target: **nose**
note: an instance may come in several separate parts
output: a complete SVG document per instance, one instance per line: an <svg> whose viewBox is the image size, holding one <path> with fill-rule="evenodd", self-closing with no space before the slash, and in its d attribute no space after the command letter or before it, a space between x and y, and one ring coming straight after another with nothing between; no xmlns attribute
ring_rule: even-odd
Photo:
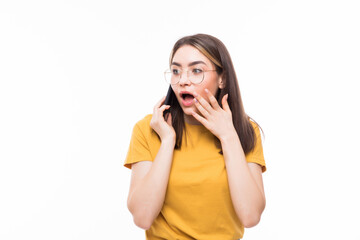
<svg viewBox="0 0 360 240"><path fill-rule="evenodd" d="M189 79L189 75L187 71L183 71L180 76L179 83L177 84L182 85L190 85L191 83Z"/></svg>

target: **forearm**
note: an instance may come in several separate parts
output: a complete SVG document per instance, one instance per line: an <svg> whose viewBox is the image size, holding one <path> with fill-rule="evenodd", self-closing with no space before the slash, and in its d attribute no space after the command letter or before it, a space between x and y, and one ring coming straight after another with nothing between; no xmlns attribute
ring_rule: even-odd
<svg viewBox="0 0 360 240"><path fill-rule="evenodd" d="M249 227L256 225L260 219L260 217L265 207L265 197L262 188L255 180L250 170L238 136L235 132L233 135L225 139L221 140L222 148L226 166L231 197L237 215L244 225L244 226Z"/></svg>
<svg viewBox="0 0 360 240"><path fill-rule="evenodd" d="M172 161L174 148L174 144L172 140L166 140L161 143L160 148L147 174L137 184L129 197L128 204L130 212L133 213L134 221L139 223L140 227L145 228L149 228L154 220L158 215L163 205L165 197Z"/></svg>

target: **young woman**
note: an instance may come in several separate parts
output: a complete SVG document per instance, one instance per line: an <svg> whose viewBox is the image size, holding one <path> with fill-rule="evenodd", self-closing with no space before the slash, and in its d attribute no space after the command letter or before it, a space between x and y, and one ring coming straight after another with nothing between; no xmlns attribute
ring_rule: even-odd
<svg viewBox="0 0 360 240"><path fill-rule="evenodd" d="M263 153L259 126L248 117L244 111L236 76L230 56L224 44L216 38L205 34L198 34L182 38L175 43L170 58L170 70L164 73L170 84L168 104L164 104L165 96L156 104L152 114L139 121L134 127L125 166L132 169L131 183L128 199L128 206L136 225L146 230L146 239L207 239L226 240L243 238L244 227L249 228L257 224L265 207L265 197L262 178L262 174L266 169Z"/></svg>

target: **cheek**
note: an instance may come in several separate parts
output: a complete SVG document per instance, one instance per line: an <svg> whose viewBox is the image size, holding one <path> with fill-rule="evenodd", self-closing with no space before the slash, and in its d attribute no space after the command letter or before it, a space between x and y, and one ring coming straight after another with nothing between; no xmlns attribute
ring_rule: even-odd
<svg viewBox="0 0 360 240"><path fill-rule="evenodd" d="M172 89L176 97L177 97L177 94L176 93L178 92L176 86L171 86Z"/></svg>
<svg viewBox="0 0 360 240"><path fill-rule="evenodd" d="M218 82L218 77L212 76L208 78L203 82L205 84L202 87L202 93L206 95L205 91L204 91L206 87L215 97L215 95L219 87Z"/></svg>
<svg viewBox="0 0 360 240"><path fill-rule="evenodd" d="M207 96L207 92L206 94L205 89L208 89L214 97L218 89L218 86L215 84L204 84L206 85L202 86L201 91L199 88L199 92L203 97Z"/></svg>

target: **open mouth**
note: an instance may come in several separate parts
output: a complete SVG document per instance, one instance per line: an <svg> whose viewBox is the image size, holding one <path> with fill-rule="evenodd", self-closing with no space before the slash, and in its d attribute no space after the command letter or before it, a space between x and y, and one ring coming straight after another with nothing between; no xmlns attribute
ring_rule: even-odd
<svg viewBox="0 0 360 240"><path fill-rule="evenodd" d="M181 96L181 98L186 101L189 101L194 99L194 96L192 94L188 93L183 93L179 95Z"/></svg>
<svg viewBox="0 0 360 240"><path fill-rule="evenodd" d="M182 102L184 106L191 106L193 103L194 97L195 96L188 92L182 92L181 91L180 96L182 100Z"/></svg>

